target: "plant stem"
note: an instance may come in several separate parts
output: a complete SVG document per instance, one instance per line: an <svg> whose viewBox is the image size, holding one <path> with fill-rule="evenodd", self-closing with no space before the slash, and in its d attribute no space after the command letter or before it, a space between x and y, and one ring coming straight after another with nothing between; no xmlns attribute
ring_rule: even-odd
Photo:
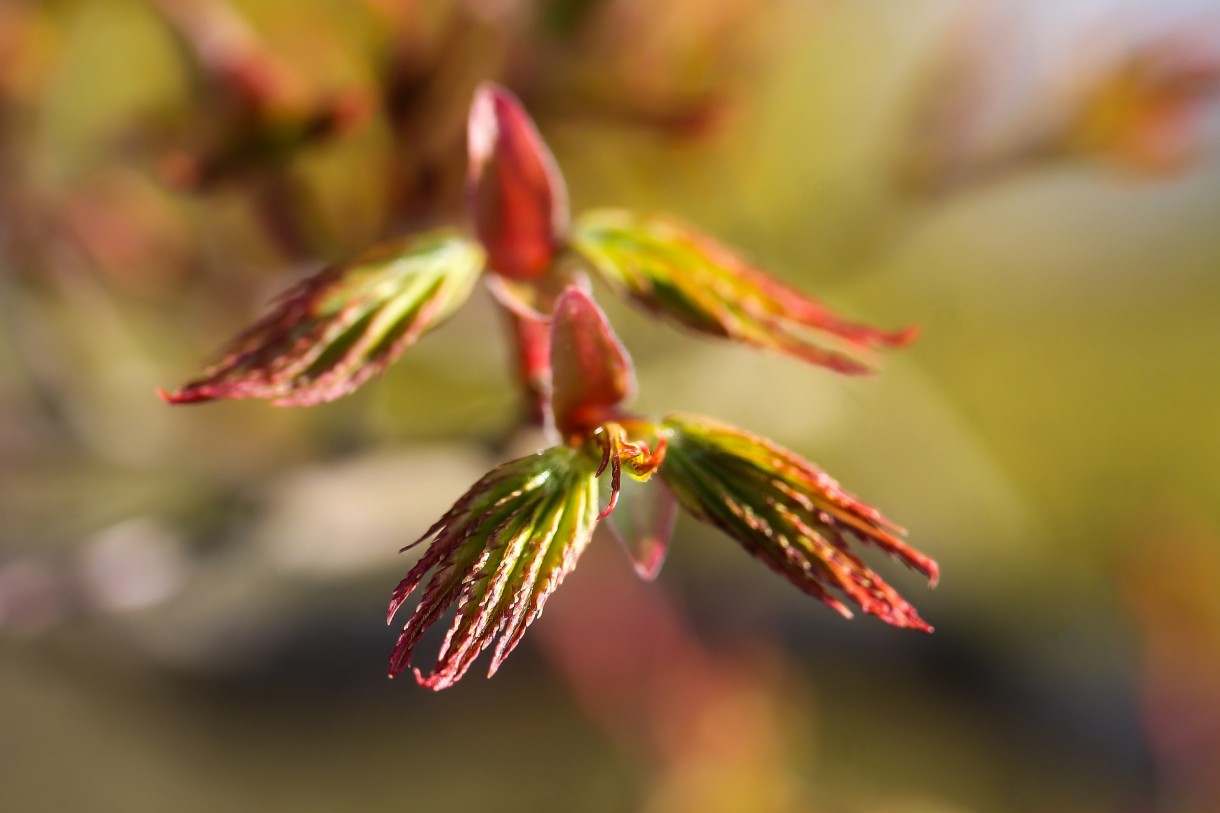
<svg viewBox="0 0 1220 813"><path fill-rule="evenodd" d="M540 427L546 424L549 413L549 384L550 380L549 339L549 324L540 320L528 318L502 306L501 310L507 317L514 356L514 365L518 385L525 397L525 423L530 426Z"/></svg>

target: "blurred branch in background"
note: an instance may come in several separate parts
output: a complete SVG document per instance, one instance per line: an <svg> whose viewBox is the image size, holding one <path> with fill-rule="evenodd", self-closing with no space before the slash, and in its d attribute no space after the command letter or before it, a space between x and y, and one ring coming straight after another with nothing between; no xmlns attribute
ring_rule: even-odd
<svg viewBox="0 0 1220 813"><path fill-rule="evenodd" d="M318 256L315 192L291 172L290 163L304 151L344 136L367 117L369 101L359 90L336 91L314 88L262 42L229 5L219 0L157 0L156 6L168 26L185 61L197 101L183 126L186 145L166 152L160 163L163 176L173 185L186 190L200 191L245 176L256 212L267 233L290 261L313 262Z"/></svg>
<svg viewBox="0 0 1220 813"><path fill-rule="evenodd" d="M1065 3L992 3L973 5L955 21L925 83L915 115L915 129L899 175L908 189L925 194L941 194L992 182L1049 162L1090 159L1149 178L1183 172L1203 157L1208 116L1214 119L1220 95L1220 7L1188 0L1148 4L1121 0L1075 0Z"/></svg>

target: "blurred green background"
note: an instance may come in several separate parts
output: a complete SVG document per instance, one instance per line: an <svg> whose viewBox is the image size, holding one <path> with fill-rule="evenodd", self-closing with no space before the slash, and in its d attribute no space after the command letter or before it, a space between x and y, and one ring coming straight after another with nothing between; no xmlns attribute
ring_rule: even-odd
<svg viewBox="0 0 1220 813"><path fill-rule="evenodd" d="M896 0L537 0L233 0L0 0L0 811L476 810L977 813L1220 811L1220 281L1220 3ZM411 559L396 554L520 437L501 323L483 295L358 395L306 411L243 402L171 410L154 393L179 383L289 282L388 235L460 217L465 109L477 81L505 82L536 116L566 175L574 203L666 211L696 223L845 312L876 324L923 326L922 340L859 380L683 335L601 297L640 370L640 412L700 411L763 433L802 452L909 529L912 542L942 563L936 591L894 568L884 570L937 629L926 637L863 618L847 623L789 587L713 531L682 523L659 582L638 585L613 542L600 537L501 674L434 695L383 674L396 631L380 624L389 592Z"/></svg>

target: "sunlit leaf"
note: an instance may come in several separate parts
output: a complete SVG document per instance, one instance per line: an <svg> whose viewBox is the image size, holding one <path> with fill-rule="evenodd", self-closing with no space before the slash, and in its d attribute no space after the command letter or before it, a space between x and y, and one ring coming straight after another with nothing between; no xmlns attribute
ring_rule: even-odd
<svg viewBox="0 0 1220 813"><path fill-rule="evenodd" d="M575 224L569 245L615 286L647 309L697 331L781 352L846 373L868 372L871 349L902 346L915 338L914 329L888 332L845 321L820 303L756 269L723 246L689 226L662 216L643 216L616 210L600 210L581 216Z"/></svg>
<svg viewBox="0 0 1220 813"><path fill-rule="evenodd" d="M441 647L433 672L425 677L416 669L418 683L435 690L449 687L464 675L478 655L498 637L489 674L493 674L520 640L526 629L541 613L547 599L569 573L592 536L597 514L597 491L593 461L576 448L558 447L504 464L479 480L416 544L431 540L425 553L394 591L389 610L389 620L430 573L422 598L408 620L391 656L389 673L392 678L410 666L413 654L425 630L437 622L452 605L457 607L456 616Z"/></svg>
<svg viewBox="0 0 1220 813"><path fill-rule="evenodd" d="M483 252L473 243L452 232L440 231L383 244L345 263L331 267L299 284L278 299L271 312L227 347L223 357L176 393L161 395L171 403L192 403L218 399L267 398L279 405L304 406L332 400L350 392L381 371L422 334L448 317L466 300L483 266Z"/></svg>
<svg viewBox="0 0 1220 813"><path fill-rule="evenodd" d="M469 176L468 198L475 231L488 253L489 268L512 279L537 279L549 270L569 220L566 186L551 153L519 101L506 89L490 83L479 87L472 105L468 125Z"/></svg>
<svg viewBox="0 0 1220 813"><path fill-rule="evenodd" d="M635 383L631 361L601 310L589 295L575 285L565 290L556 303L552 319L550 350L550 363L552 374L552 409L556 425L565 435L594 427L606 421L620 404L634 395Z"/></svg>
<svg viewBox="0 0 1220 813"><path fill-rule="evenodd" d="M864 563L853 549L853 542L874 546L928 577L934 585L939 571L935 562L906 544L900 537L905 532L873 508L857 500L817 467L790 451L734 427L701 417L671 414L661 425L669 434L669 449L659 474L686 511L726 532L749 552L799 588L850 618L850 610L831 590L838 591L864 611L896 626L931 631L913 607Z"/></svg>

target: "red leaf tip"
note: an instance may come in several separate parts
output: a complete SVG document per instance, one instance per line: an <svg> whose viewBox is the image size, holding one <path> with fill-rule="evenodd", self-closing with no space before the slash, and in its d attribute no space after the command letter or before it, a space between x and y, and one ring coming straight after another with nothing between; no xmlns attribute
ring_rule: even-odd
<svg viewBox="0 0 1220 813"><path fill-rule="evenodd" d="M886 336L883 343L887 346L897 348L908 346L917 340L922 335L922 328L917 325L908 325Z"/></svg>
<svg viewBox="0 0 1220 813"><path fill-rule="evenodd" d="M164 402L170 405L187 405L208 402L218 397L204 388L189 386L173 393L161 388L156 389L157 396Z"/></svg>

